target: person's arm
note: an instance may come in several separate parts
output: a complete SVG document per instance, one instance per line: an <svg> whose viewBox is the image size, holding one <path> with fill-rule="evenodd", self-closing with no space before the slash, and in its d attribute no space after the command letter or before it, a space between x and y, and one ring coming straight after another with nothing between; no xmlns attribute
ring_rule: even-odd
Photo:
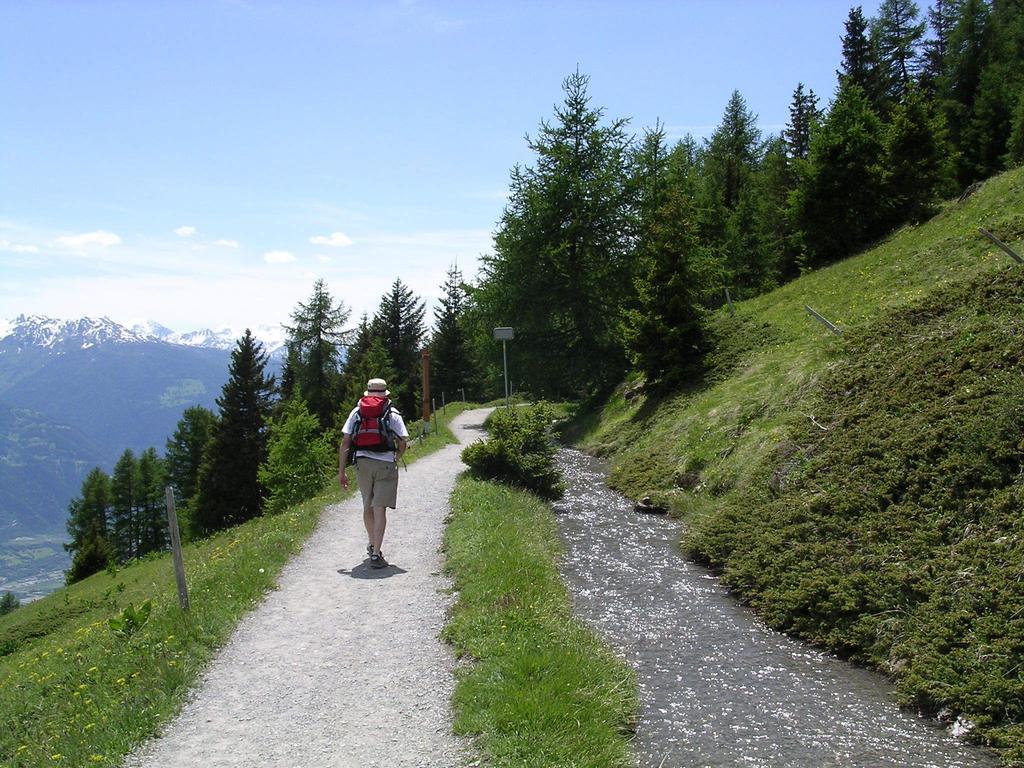
<svg viewBox="0 0 1024 768"><path fill-rule="evenodd" d="M351 443L351 435L343 433L343 438L340 445L339 452L339 467L338 478L341 489L348 489L349 483L346 473L346 468L348 455Z"/></svg>
<svg viewBox="0 0 1024 768"><path fill-rule="evenodd" d="M403 455L408 448L408 444L407 440L401 437L396 437L396 464L401 460Z"/></svg>

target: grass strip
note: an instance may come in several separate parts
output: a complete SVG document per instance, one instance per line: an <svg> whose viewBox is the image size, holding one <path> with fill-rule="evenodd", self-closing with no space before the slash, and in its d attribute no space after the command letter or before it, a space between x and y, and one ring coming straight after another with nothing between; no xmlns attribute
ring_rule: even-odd
<svg viewBox="0 0 1024 768"><path fill-rule="evenodd" d="M463 476L452 495L452 516L444 536L448 568L458 591L458 600L444 634L461 658L473 662L460 668L454 698L456 733L475 736L482 751L492 766L580 768L611 768L632 764L627 746L637 702L634 672L571 613L568 594L555 565L559 550L554 518L548 504L527 493Z"/></svg>
<svg viewBox="0 0 1024 768"><path fill-rule="evenodd" d="M117 766L124 756L178 712L188 690L239 621L274 586L281 569L313 531L325 507L343 498L333 478L327 491L278 515L260 517L183 548L192 608L186 615L178 607L173 567L167 553L132 562L113 573L101 572L0 618L0 748L0 765L4 768L38 768L42 766ZM414 440L406 458L410 462L457 441L446 424L466 406L452 403L438 417L438 430L425 440ZM127 635L114 632L107 623L130 605L137 609L148 599L153 606L148 619L139 629ZM418 421L408 424L412 436L420 433Z"/></svg>

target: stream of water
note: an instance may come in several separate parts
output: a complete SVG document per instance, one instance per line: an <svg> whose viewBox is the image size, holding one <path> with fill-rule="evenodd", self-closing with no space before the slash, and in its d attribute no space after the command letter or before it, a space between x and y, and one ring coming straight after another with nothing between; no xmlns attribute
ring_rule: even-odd
<svg viewBox="0 0 1024 768"><path fill-rule="evenodd" d="M577 451L562 450L558 459L567 483L566 496L555 506L566 553L561 567L579 616L603 635L636 668L641 699L634 751L642 768L782 767L907 768L961 768L998 765L990 751L961 743L938 724L897 707L890 684L880 675L861 669L773 631L730 596L713 575L683 557L678 548L681 524L663 516L636 514L630 501L606 488L602 463Z"/></svg>

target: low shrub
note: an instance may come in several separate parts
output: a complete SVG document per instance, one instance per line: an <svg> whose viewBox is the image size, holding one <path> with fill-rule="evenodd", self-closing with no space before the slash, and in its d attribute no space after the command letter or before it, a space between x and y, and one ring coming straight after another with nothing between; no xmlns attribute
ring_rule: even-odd
<svg viewBox="0 0 1024 768"><path fill-rule="evenodd" d="M553 409L546 403L541 402L527 407L497 410L488 418L487 425L490 436L488 440L475 443L463 451L462 458L474 476L486 480L494 480L513 486L523 488L547 499L560 498L563 492L563 485L554 461L555 449L550 433L550 426L553 420Z"/></svg>

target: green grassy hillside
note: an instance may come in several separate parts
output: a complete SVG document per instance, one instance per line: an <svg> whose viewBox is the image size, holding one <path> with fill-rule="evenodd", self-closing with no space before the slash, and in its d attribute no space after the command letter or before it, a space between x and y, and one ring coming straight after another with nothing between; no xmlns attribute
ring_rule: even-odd
<svg viewBox="0 0 1024 768"><path fill-rule="evenodd" d="M929 223L901 230L874 249L736 306L735 318L721 310L711 321L717 347L705 381L676 396L655 402L634 386L625 386L601 410L577 420L575 435L586 448L612 457L611 483L635 498L647 493L688 519L686 549L721 570L726 581L773 625L892 674L908 704L975 723L974 737L1004 747L1008 764L1024 762L1024 545L1020 539L1024 508L1024 271L977 233L981 225L1018 247L1024 236L1024 172L1017 170L992 179L964 203L950 203ZM841 327L837 338L803 311L808 304Z"/></svg>

